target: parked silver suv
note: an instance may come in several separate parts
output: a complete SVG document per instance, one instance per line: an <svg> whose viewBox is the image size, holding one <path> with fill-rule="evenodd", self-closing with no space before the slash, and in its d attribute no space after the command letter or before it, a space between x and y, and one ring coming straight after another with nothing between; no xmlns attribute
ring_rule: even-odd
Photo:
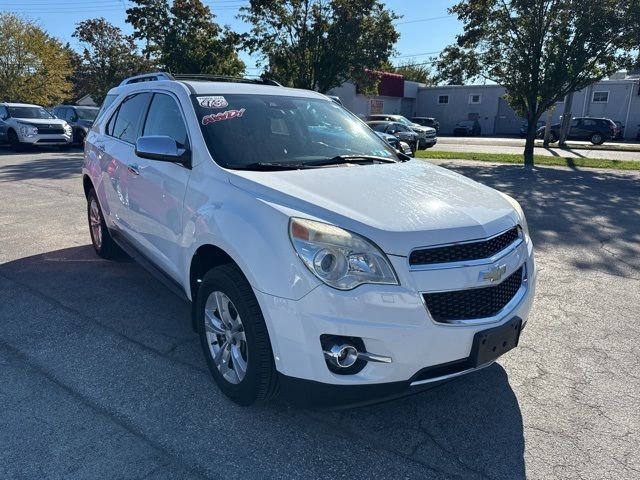
<svg viewBox="0 0 640 480"><path fill-rule="evenodd" d="M14 103L0 103L0 142L10 144L13 149L17 151L28 145L57 145L63 148L68 148L72 141L72 128L66 121L56 118L43 107L38 105Z"/></svg>

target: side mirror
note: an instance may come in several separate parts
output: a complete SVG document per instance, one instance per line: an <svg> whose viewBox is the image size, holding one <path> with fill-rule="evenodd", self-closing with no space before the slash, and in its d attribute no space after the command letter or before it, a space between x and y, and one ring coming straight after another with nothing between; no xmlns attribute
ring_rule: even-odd
<svg viewBox="0 0 640 480"><path fill-rule="evenodd" d="M175 140L168 136L146 136L138 138L136 142L135 153L138 157L167 162L179 163L190 168L191 152L183 148L179 148Z"/></svg>
<svg viewBox="0 0 640 480"><path fill-rule="evenodd" d="M6 120L8 118L8 114L2 113L0 113L0 120Z"/></svg>
<svg viewBox="0 0 640 480"><path fill-rule="evenodd" d="M71 116L70 120L71 122L75 122L79 120L78 119L77 115L72 115L74 116Z"/></svg>

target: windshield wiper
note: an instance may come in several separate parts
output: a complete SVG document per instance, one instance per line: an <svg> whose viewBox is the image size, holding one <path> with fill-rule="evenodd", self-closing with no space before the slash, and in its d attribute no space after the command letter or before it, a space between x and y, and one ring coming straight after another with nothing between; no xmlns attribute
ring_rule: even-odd
<svg viewBox="0 0 640 480"><path fill-rule="evenodd" d="M230 169L243 170L268 171L295 170L300 169L307 168L306 165L308 164L294 163L289 163L281 162L283 163L271 162L255 162L251 163L242 165L229 165L226 167Z"/></svg>
<svg viewBox="0 0 640 480"><path fill-rule="evenodd" d="M398 163L398 161L390 158L372 155L352 154L354 155L338 155L330 158L307 162L305 162L305 165L314 166L320 166L337 164L358 163Z"/></svg>

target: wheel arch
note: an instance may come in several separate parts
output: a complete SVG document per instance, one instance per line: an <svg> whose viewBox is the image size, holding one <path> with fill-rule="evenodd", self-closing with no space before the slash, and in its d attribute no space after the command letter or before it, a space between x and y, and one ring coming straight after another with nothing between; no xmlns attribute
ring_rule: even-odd
<svg viewBox="0 0 640 480"><path fill-rule="evenodd" d="M83 176L83 188L85 196L85 198L88 198L89 193L94 187L93 183L89 175L85 174Z"/></svg>
<svg viewBox="0 0 640 480"><path fill-rule="evenodd" d="M209 243L201 245L197 248L191 258L189 269L189 293L191 298L192 308L192 328L197 332L196 316L195 311L197 294L201 281L208 271L218 266L226 264L235 264L242 273L242 268L226 251L219 247Z"/></svg>

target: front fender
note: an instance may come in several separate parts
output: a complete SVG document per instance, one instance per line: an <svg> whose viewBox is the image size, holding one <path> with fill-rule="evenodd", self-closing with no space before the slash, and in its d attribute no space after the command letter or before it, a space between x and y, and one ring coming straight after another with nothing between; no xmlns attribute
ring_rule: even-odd
<svg viewBox="0 0 640 480"><path fill-rule="evenodd" d="M190 269L191 261L197 249L204 245L211 245L222 249L237 263L253 288L263 293L292 300L299 300L322 282L310 273L294 251L288 236L289 216L265 202L231 185L227 181L219 180L213 186L216 190L215 200L212 198L193 209L185 223L185 237L187 245L185 249L183 285L190 285ZM194 205L196 197L205 198L204 192L199 192L197 179L190 187L186 201L186 205ZM207 186L211 192L211 182Z"/></svg>

